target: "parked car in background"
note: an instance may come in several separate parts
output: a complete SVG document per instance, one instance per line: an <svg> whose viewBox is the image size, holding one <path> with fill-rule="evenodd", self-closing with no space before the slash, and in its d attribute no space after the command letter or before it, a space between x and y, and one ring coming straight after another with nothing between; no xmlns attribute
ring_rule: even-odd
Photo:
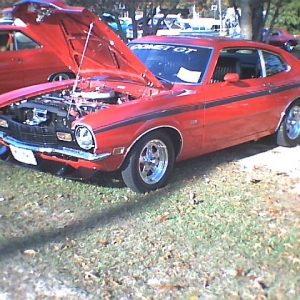
<svg viewBox="0 0 300 300"><path fill-rule="evenodd" d="M117 21L115 17L115 16L112 15L108 13L104 13L101 15L101 19L107 24L118 34L119 34L119 29ZM124 36L126 36L126 31L128 27L128 21L121 18L119 18L120 25L123 32Z"/></svg>
<svg viewBox="0 0 300 300"><path fill-rule="evenodd" d="M8 7L3 9L2 9L0 13L0 25L11 24L12 24L14 20L13 21L12 12L13 8L12 7Z"/></svg>
<svg viewBox="0 0 300 300"><path fill-rule="evenodd" d="M165 19L164 16L160 14L159 14L157 15L156 15L152 18L148 18L146 22L147 22L147 25L144 33L143 24L144 20L143 17L137 19L137 37L140 37L150 35L178 35L184 28L184 26L178 21L177 20L177 16L167 16ZM126 36L128 40L132 40L133 38L133 27L132 23L128 25L128 27L126 31ZM158 27L159 28L156 28L158 23L160 23Z"/></svg>
<svg viewBox="0 0 300 300"><path fill-rule="evenodd" d="M270 34L269 32L269 44L272 45L283 48L284 49L289 52L292 52L295 46L297 46L299 42L299 38L297 36L290 33L284 29L280 28L274 28ZM266 27L263 32L263 36L262 38L263 42L266 42L268 33L269 31Z"/></svg>
<svg viewBox="0 0 300 300"><path fill-rule="evenodd" d="M104 176L102 172L119 171L126 185L136 192L145 192L161 188L167 184L176 162L273 134L276 135L278 145L292 147L300 144L300 61L288 52L270 45L244 40L212 36L189 37L181 36L149 36L134 40L127 45L95 15L85 8L67 6L63 1L34 0L39 7L32 12L28 12L32 0L24 0L16 4L17 10L26 23L34 23L37 18L41 19L39 24L40 30L53 35L64 51L81 60L93 58L94 68L98 70L98 75L90 78L40 84L9 92L0 96L0 159L70 178L87 179L93 176ZM84 57L79 56L81 45L87 45ZM68 56L62 56L68 64Z"/></svg>
<svg viewBox="0 0 300 300"><path fill-rule="evenodd" d="M31 28L31 26L5 25L0 25L0 94L12 90L26 86L39 83L64 79L75 78L75 73L64 61L61 57L57 47L60 43L56 39L49 43L37 29L39 27ZM52 45L56 42L56 46Z"/></svg>

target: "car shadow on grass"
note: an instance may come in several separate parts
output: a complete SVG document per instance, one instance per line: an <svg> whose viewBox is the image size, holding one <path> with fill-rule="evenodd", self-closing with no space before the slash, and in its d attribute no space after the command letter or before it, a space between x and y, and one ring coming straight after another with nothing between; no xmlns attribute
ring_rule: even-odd
<svg viewBox="0 0 300 300"><path fill-rule="evenodd" d="M190 178L203 176L216 168L218 165L238 160L246 157L273 149L276 146L268 139L263 139L258 142L251 142L247 143L208 154L176 164L176 166L167 187L147 194L134 194L129 201L108 208L102 211L93 213L87 218L80 220L76 220L63 228L55 228L48 230L42 230L30 233L23 237L13 237L4 241L0 245L0 260L6 259L19 253L23 253L27 249L36 249L46 244L55 240L56 242L63 241L67 238L74 238L86 230L98 227L104 227L115 220L127 214L132 214L137 213L146 208L151 209L157 207L163 198L170 197L180 189L184 187ZM94 184L116 188L123 188L127 190L119 176L115 173L102 178L97 179L86 184Z"/></svg>
<svg viewBox="0 0 300 300"><path fill-rule="evenodd" d="M259 140L260 141L253 141L203 155L198 157L183 161L176 164L169 181L169 186L178 182L184 181L182 179L189 180L191 177L204 175L221 164L237 161L244 158L261 153L271 150L276 147L275 141L273 136L269 136ZM120 172L113 172L109 173L103 172L99 172L91 179L86 183L109 188L126 188L121 176Z"/></svg>

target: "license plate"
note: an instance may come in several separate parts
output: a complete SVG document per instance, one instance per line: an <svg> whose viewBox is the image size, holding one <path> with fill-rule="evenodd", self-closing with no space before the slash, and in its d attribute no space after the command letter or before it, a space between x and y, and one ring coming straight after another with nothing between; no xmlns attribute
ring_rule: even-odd
<svg viewBox="0 0 300 300"><path fill-rule="evenodd" d="M16 160L23 163L33 165L37 165L37 162L35 157L32 151L27 149L20 148L12 145L10 145L10 149L13 156L15 160Z"/></svg>

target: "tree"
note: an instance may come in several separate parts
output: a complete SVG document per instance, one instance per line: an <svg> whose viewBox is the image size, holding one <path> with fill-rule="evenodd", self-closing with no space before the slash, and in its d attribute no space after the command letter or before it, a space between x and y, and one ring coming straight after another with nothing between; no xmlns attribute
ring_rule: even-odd
<svg viewBox="0 0 300 300"><path fill-rule="evenodd" d="M118 33L121 38L126 42L127 40L125 35L122 29L119 18L119 13L118 11L119 3L124 2L122 1L100 0L67 0L68 4L73 5L78 5L83 6L89 9L101 18L101 17L104 13L108 13L113 16L118 28Z"/></svg>
<svg viewBox="0 0 300 300"><path fill-rule="evenodd" d="M272 25L284 28L293 33L299 33L300 29L300 5L298 0L289 0L273 1L269 0L269 5L266 11L266 24L269 28Z"/></svg>
<svg viewBox="0 0 300 300"><path fill-rule="evenodd" d="M166 1L160 0L160 1L130 0L125 0L125 6L129 13L129 16L132 20L133 38L136 38L138 31L136 19L135 20L136 11L138 8L142 9L143 15L143 23L142 25L143 35L147 35L148 31L147 29L149 21L151 23L155 14L155 7L163 7L165 4L168 9L164 11L162 18L158 20L158 22L152 26L151 34L156 34L162 21L166 18L167 14L174 9L175 9L180 2L180 0L170 0Z"/></svg>
<svg viewBox="0 0 300 300"><path fill-rule="evenodd" d="M299 0L222 0L222 10L229 7L241 8L241 16L237 11L241 30L241 37L245 39L260 40L264 26L278 26L286 28L289 31L295 32L300 31L300 7ZM119 32L122 33L121 26L118 21L118 7L119 3L124 4L129 16L132 20L133 33L133 37L137 38L137 25L135 17L137 9L142 11L144 16L143 25L143 32L146 33L147 24L154 14L154 8L158 6L168 8L161 20L163 20L169 11L174 8L185 8L195 5L197 11L204 17L212 17L210 9L211 4L219 4L218 0L140 0L121 0L117 1L105 0L67 0L70 5L81 5L90 9L100 16L104 12L108 12L115 16L118 24ZM159 21L153 28L153 33L157 32L159 25ZM125 37L121 36L125 41Z"/></svg>

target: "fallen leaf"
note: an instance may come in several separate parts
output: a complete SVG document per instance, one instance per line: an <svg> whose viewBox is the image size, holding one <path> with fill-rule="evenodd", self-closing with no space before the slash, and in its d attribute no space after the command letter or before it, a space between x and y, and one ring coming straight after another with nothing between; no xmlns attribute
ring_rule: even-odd
<svg viewBox="0 0 300 300"><path fill-rule="evenodd" d="M99 274L95 273L95 274L91 272L85 272L85 274L84 278L87 280L96 280L100 277Z"/></svg>
<svg viewBox="0 0 300 300"><path fill-rule="evenodd" d="M28 249L24 251L24 255L25 254L32 256L36 256L34 255L38 252L37 251L30 249Z"/></svg>
<svg viewBox="0 0 300 300"><path fill-rule="evenodd" d="M169 219L169 214L167 213L165 213L161 215L156 218L156 221L161 222L163 222Z"/></svg>
<svg viewBox="0 0 300 300"><path fill-rule="evenodd" d="M177 291L182 289L184 286L179 285L165 284L164 285L160 285L155 287L157 290L162 291L166 290L170 290L174 291L177 290Z"/></svg>

